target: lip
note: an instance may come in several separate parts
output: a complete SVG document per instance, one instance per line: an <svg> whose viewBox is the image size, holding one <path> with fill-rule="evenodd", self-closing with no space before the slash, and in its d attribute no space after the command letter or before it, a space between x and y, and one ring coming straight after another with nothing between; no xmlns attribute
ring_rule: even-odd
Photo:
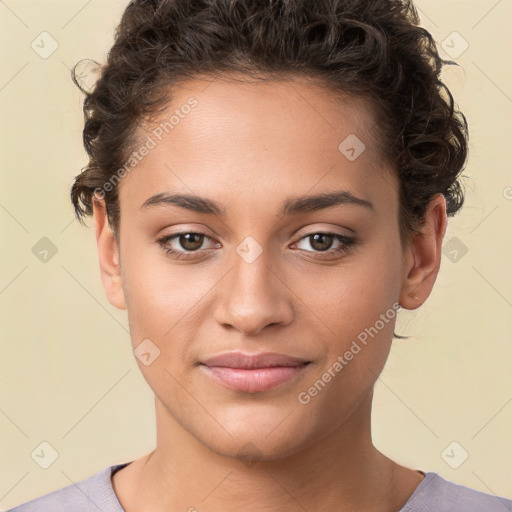
<svg viewBox="0 0 512 512"><path fill-rule="evenodd" d="M202 364L209 366L243 369L250 369L276 367L295 367L303 365L309 361L279 353L267 352L250 354L237 351L235 352L226 352L202 361Z"/></svg>
<svg viewBox="0 0 512 512"><path fill-rule="evenodd" d="M229 352L220 354L201 362L201 367L205 373L227 388L248 393L254 393L266 391L274 388L291 380L303 371L310 361L277 353L269 353L247 354L240 352Z"/></svg>

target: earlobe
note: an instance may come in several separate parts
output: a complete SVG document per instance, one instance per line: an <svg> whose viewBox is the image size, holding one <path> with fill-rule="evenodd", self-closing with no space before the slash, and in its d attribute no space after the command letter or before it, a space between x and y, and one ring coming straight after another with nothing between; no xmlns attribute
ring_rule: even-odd
<svg viewBox="0 0 512 512"><path fill-rule="evenodd" d="M106 213L105 203L104 199L99 199L95 197L93 200L93 215L98 251L101 277L106 294L109 301L112 305L119 309L126 310L126 304L122 282L119 251L115 237L110 227Z"/></svg>
<svg viewBox="0 0 512 512"><path fill-rule="evenodd" d="M446 231L447 221L445 197L441 194L437 194L430 202L425 215L423 224L419 228L419 232L415 233L406 251L404 262L402 286L399 301L403 308L412 310L417 308L425 302L433 289L441 263L442 242Z"/></svg>

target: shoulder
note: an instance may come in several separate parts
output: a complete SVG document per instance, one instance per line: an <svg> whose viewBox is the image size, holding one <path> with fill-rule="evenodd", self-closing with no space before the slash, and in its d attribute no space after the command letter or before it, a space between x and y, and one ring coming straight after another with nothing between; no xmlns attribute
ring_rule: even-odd
<svg viewBox="0 0 512 512"><path fill-rule="evenodd" d="M413 494L399 512L512 512L512 501L505 498L481 492L446 480L438 474L434 472L428 472Z"/></svg>
<svg viewBox="0 0 512 512"><path fill-rule="evenodd" d="M79 482L71 484L67 486L44 495L22 504L11 509L6 512L42 512L46 511L59 512L87 512L100 510L103 512L124 512L113 490L111 476L116 471L127 464L121 464L104 468L99 472Z"/></svg>

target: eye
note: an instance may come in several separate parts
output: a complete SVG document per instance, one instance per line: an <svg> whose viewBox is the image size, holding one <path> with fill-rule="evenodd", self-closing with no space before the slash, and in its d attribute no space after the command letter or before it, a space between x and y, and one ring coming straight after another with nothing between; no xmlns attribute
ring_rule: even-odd
<svg viewBox="0 0 512 512"><path fill-rule="evenodd" d="M309 234L301 238L297 244L298 248L308 252L332 254L348 252L353 244L355 243L355 239L339 233L331 233L320 232ZM300 243L305 241L313 250L308 249L300 246ZM339 243L336 247L332 248L333 243Z"/></svg>
<svg viewBox="0 0 512 512"><path fill-rule="evenodd" d="M197 257L196 253L209 250L202 247L205 240L212 240L208 236L203 233L191 232L181 232L165 236L157 240L157 242L164 250L167 253L178 259L196 258ZM214 246L218 248L221 244L217 242Z"/></svg>
<svg viewBox="0 0 512 512"><path fill-rule="evenodd" d="M204 241L212 239L203 233L195 232L180 232L171 235L167 235L157 240L157 242L163 249L165 253L178 260L197 259L201 253L208 252L221 247L220 243L214 243L212 248L203 248ZM353 244L355 243L355 239L339 233L318 232L309 234L301 238L295 245L300 249L310 253L324 254L329 255L342 254L348 252ZM304 241L313 249L311 250L300 246ZM334 242L339 245L332 248Z"/></svg>

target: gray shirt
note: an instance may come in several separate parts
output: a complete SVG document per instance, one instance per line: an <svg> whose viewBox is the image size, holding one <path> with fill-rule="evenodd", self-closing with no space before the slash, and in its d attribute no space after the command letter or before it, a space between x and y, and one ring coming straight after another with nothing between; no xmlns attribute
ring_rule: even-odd
<svg viewBox="0 0 512 512"><path fill-rule="evenodd" d="M107 467L89 478L34 499L16 507L6 512L125 512L114 493L111 477L118 470L125 467L128 463ZM448 481L435 472L426 472L424 478L406 503L398 512L512 512L512 501L507 499L480 492Z"/></svg>

